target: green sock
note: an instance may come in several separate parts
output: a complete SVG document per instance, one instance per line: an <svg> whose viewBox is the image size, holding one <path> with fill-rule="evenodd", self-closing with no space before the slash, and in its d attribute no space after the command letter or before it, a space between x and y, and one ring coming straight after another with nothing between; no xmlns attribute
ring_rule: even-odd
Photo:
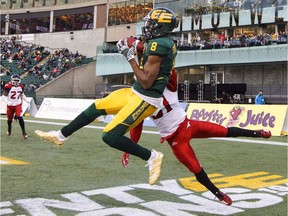
<svg viewBox="0 0 288 216"><path fill-rule="evenodd" d="M106 114L105 110L97 110L94 103L91 105L84 111L80 114L73 120L67 125L65 126L61 129L61 134L62 132L63 136L67 137L74 133L74 132L87 125L94 121L96 118L102 115L106 115Z"/></svg>
<svg viewBox="0 0 288 216"><path fill-rule="evenodd" d="M111 133L106 133L104 132L102 136L102 140L111 147L130 154L138 157L141 158L146 161L150 158L151 154L151 151L141 145L138 144L133 141L127 137L123 135L118 135Z"/></svg>

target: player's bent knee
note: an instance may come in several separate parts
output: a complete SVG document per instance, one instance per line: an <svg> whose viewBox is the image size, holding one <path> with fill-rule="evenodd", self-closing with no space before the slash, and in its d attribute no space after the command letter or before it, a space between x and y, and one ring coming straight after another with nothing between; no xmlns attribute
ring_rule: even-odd
<svg viewBox="0 0 288 216"><path fill-rule="evenodd" d="M189 169L192 173L197 174L201 172L202 168L201 166L196 166L198 167L189 167Z"/></svg>
<svg viewBox="0 0 288 216"><path fill-rule="evenodd" d="M14 119L19 120L23 118L20 116L15 116Z"/></svg>
<svg viewBox="0 0 288 216"><path fill-rule="evenodd" d="M117 140L119 139L119 136L108 132L104 132L102 135L102 140L111 147L115 148Z"/></svg>

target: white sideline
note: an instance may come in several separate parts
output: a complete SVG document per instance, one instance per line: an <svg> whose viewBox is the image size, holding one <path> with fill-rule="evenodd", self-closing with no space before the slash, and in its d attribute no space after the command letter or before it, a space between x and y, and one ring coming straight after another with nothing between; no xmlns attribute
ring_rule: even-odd
<svg viewBox="0 0 288 216"><path fill-rule="evenodd" d="M230 138L208 138L210 139L228 141L238 142L251 143L268 145L287 146L288 146L288 143L283 142L269 141L260 140L248 139ZM59 125L64 126L68 124L66 123L49 122L45 121L29 120L25 120L25 122L35 123L40 124ZM104 127L96 126L92 126L88 125L84 127L87 128L100 129L104 129ZM160 134L156 131L149 131L143 130L143 133L150 134ZM7 118L0 118L2 120L7 120Z"/></svg>

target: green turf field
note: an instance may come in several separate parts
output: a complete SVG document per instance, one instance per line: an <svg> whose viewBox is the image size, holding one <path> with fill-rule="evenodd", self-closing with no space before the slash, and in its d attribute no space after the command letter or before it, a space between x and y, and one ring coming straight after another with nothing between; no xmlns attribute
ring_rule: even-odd
<svg viewBox="0 0 288 216"><path fill-rule="evenodd" d="M0 215L67 215L96 216L109 215L146 216L162 215L181 216L196 215L203 216L212 215L283 216L287 215L287 198L288 190L287 167L287 137L273 137L267 141L282 142L282 146L277 145L206 139L195 139L191 143L202 165L218 187L230 195L234 202L231 206L227 206L215 200L213 195L195 181L194 176L181 164L174 157L167 143L159 144L159 135L151 134L143 134L140 143L149 148L154 148L163 152L165 156L159 183L155 186L148 186L148 169L145 165L145 161L131 156L128 168L123 168L121 162L121 152L111 148L101 141L101 129L89 128L84 128L71 136L62 149L57 149L50 144L37 138L34 134L34 130L39 129L46 131L59 129L63 126L44 123L27 122L31 120L56 122L55 120L37 119L30 117L25 117L28 136L27 140L22 139L18 122L13 122L12 136L6 137L6 120L1 119L1 206ZM106 126L101 123L93 123L92 126ZM155 130L155 128L146 127L145 131ZM30 164L12 164L20 161ZM265 139L252 139L265 142ZM3 161L10 162L7 166ZM60 122L67 123L67 121L56 121Z"/></svg>

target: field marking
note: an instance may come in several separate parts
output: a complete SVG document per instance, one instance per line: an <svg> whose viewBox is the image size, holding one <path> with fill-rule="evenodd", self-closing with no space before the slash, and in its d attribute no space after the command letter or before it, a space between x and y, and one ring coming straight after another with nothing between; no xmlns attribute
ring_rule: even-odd
<svg viewBox="0 0 288 216"><path fill-rule="evenodd" d="M30 164L27 162L22 161L9 158L4 157L0 157L0 164L3 165L17 165Z"/></svg>
<svg viewBox="0 0 288 216"><path fill-rule="evenodd" d="M284 146L288 146L288 143L283 142L271 141L255 140L247 139L231 138L210 138L208 139L220 140L231 141L235 142L236 140L236 142L253 143L258 144L273 145Z"/></svg>
<svg viewBox="0 0 288 216"><path fill-rule="evenodd" d="M251 143L268 145L287 146L288 148L288 143L286 142L268 141L260 140L248 139L230 138L208 138L211 139L216 140L231 141L236 142ZM25 122L35 123L40 124L57 125L64 126L68 124L69 123L63 123L51 122L35 120L25 120ZM142 134L143 133L150 134L155 134L159 135L160 134L156 131L151 131L143 130ZM87 128L100 129L104 129L104 127L98 126L94 126L88 125L84 127ZM7 118L0 118L2 120L7 120Z"/></svg>

